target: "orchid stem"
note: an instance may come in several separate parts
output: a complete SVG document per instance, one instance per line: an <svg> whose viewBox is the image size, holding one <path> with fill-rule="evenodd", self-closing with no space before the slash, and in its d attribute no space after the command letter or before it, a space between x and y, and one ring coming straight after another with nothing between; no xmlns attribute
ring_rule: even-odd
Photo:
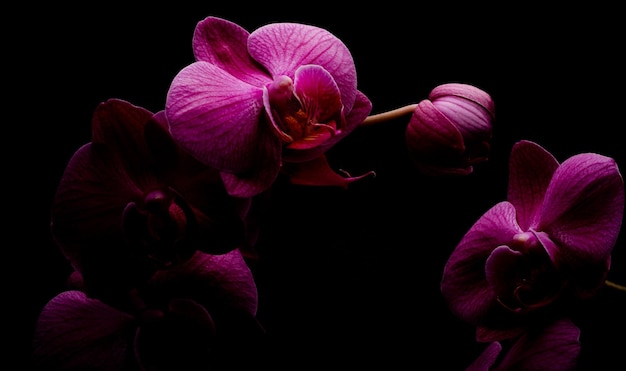
<svg viewBox="0 0 626 371"><path fill-rule="evenodd" d="M360 125L365 126L375 125L380 123L398 118L407 115L412 114L418 104L411 104L400 108L385 112L368 116Z"/></svg>
<svg viewBox="0 0 626 371"><path fill-rule="evenodd" d="M605 280L605 285L607 285L609 287L614 288L621 291L625 291L626 293L626 286L620 285L608 280Z"/></svg>

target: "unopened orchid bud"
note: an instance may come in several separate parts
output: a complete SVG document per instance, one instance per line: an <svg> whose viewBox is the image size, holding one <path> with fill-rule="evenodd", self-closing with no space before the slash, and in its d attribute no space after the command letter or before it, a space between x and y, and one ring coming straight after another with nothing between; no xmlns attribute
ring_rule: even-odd
<svg viewBox="0 0 626 371"><path fill-rule="evenodd" d="M466 175L472 173L474 165L488 160L492 135L492 123L495 117L494 103L490 95L475 86L459 83L448 83L435 87L429 95L428 99L422 100L415 108L406 130L406 143L412 161L419 171L427 175Z"/></svg>

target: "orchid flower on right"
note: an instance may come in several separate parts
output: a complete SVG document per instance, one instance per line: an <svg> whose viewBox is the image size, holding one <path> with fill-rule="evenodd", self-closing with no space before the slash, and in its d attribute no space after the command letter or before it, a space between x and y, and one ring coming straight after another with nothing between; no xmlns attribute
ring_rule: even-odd
<svg viewBox="0 0 626 371"><path fill-rule="evenodd" d="M624 180L614 159L595 153L577 154L560 163L547 151L536 143L524 140L515 144L511 152L507 201L500 202L484 213L465 235L450 256L445 266L440 289L454 315L477 327L477 340L481 342L496 342L517 337L538 324L551 319L567 317L566 311L572 301L591 298L605 281L610 267L611 255L621 227L624 210Z"/></svg>

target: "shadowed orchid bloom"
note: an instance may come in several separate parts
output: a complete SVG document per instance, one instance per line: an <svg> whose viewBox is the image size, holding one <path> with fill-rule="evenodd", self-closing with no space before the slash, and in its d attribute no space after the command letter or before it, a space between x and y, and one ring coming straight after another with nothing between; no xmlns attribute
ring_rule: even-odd
<svg viewBox="0 0 626 371"><path fill-rule="evenodd" d="M221 255L210 255L198 251L185 262L166 270L159 270L139 289L129 293L128 305L122 307L87 296L81 289L80 274L75 273L73 282L79 286L54 296L43 308L36 323L33 341L34 366L38 370L122 370L127 371L188 370L210 370L217 366L224 367L248 366L249 358L239 356L254 351L254 344L265 331L256 320L258 297L252 274L238 249Z"/></svg>
<svg viewBox="0 0 626 371"><path fill-rule="evenodd" d="M112 99L99 105L94 112L92 124L93 140L76 151L67 165L54 197L51 213L51 230L54 238L72 265L85 279L89 292L115 292L116 288L124 287L123 292L152 275L155 270L171 266L187 260L197 250L215 254L231 251L243 243L245 231L243 219L249 200L232 198L226 192L217 170L206 167L180 149L169 135L162 111L155 115L144 109L119 99Z"/></svg>
<svg viewBox="0 0 626 371"><path fill-rule="evenodd" d="M418 170L426 175L466 175L472 173L474 165L488 160L492 135L492 123L495 117L494 103L490 95L475 86L457 83L449 83L435 87L427 98L416 105L406 130L406 142L411 159Z"/></svg>
<svg viewBox="0 0 626 371"><path fill-rule="evenodd" d="M468 367L465 371L497 371L520 370L569 371L576 369L581 347L580 341L580 330L570 319L559 319L546 325L529 329L515 339L504 342L491 342L480 356Z"/></svg>
<svg viewBox="0 0 626 371"><path fill-rule="evenodd" d="M441 290L453 313L469 323L477 326L477 340L486 342L497 341L516 336L537 318L550 311L557 312L567 306L558 305L573 300L591 298L604 282L610 267L611 254L621 226L624 209L624 182L616 163L612 158L592 153L577 154L560 164L551 154L534 142L522 141L515 144L511 152L507 201L498 203L485 213L469 230L452 253L444 268Z"/></svg>
<svg viewBox="0 0 626 371"><path fill-rule="evenodd" d="M302 184L345 186L349 183L364 176L344 178L333 172L325 160L325 152L359 125L371 111L371 101L358 90L355 64L347 47L336 37L324 29L308 25L293 23L276 23L263 26L250 33L235 23L217 17L208 17L197 24L193 38L193 50L196 61L183 69L173 79L167 95L165 111L173 138L186 150L203 163L220 170L229 194L240 197L249 197L263 192L274 182L284 162L293 164L288 173L296 173L291 182Z"/></svg>

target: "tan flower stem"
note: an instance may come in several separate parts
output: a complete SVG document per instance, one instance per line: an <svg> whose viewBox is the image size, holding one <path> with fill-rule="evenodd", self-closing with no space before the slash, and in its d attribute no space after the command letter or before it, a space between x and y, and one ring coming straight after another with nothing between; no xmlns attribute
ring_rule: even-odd
<svg viewBox="0 0 626 371"><path fill-rule="evenodd" d="M418 104L412 104L399 108L389 111L368 116L359 126L367 126L374 125L391 120L399 118L406 115L412 114Z"/></svg>
<svg viewBox="0 0 626 371"><path fill-rule="evenodd" d="M626 292L626 286L620 285L608 280L605 280L605 285L609 287L614 288L618 290Z"/></svg>

